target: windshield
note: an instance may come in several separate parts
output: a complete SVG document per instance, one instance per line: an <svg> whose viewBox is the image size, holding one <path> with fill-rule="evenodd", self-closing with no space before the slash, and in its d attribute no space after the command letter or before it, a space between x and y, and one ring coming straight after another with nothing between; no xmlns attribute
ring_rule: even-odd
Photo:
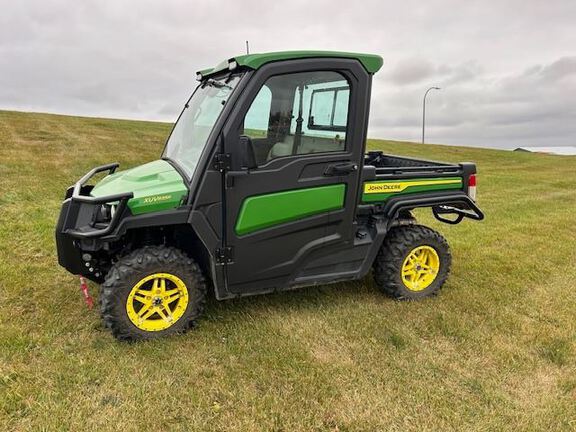
<svg viewBox="0 0 576 432"><path fill-rule="evenodd" d="M236 75L231 77L211 78L203 81L190 98L172 131L167 143L163 156L174 161L183 168L188 176L192 176L210 134L227 100L238 83L241 76Z"/></svg>

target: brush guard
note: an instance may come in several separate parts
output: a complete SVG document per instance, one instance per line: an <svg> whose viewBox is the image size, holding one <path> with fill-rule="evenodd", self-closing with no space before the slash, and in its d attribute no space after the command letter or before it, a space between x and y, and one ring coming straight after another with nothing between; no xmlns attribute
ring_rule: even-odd
<svg viewBox="0 0 576 432"><path fill-rule="evenodd" d="M104 172L112 175L119 166L118 162L97 167L91 170L67 190L61 209L55 232L55 237L58 255L58 262L71 273L84 277L98 283L102 282L103 274L94 260L92 254L100 249L99 240L116 230L121 220L128 211L127 206L128 201L134 196L132 192L96 197L91 196L93 185L86 185L96 174ZM110 214L110 218L100 221L97 217L104 204L116 207L114 214ZM83 292L87 302L86 293L83 287Z"/></svg>
<svg viewBox="0 0 576 432"><path fill-rule="evenodd" d="M70 201L63 222L62 233L78 239L86 239L105 236L109 234L115 230L127 206L128 201L134 196L133 192L129 192L98 197L89 196L92 187L85 184L93 177L99 173L108 171L108 174L113 174L119 166L118 162L94 168L81 178L73 187L68 189L66 196ZM104 227L98 227L92 223L95 209L104 204L112 205L117 203L116 209L109 222Z"/></svg>

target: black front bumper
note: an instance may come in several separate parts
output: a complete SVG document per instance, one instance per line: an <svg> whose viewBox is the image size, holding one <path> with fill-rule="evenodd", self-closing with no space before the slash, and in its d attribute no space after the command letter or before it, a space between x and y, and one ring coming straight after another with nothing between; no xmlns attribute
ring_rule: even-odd
<svg viewBox="0 0 576 432"><path fill-rule="evenodd" d="M66 232L65 228L71 204L71 199L67 198L63 203L56 227L55 235L56 239L56 244L59 264L72 274L87 276L85 273L90 271L88 266L87 268L85 262L82 258L82 251L77 244L77 240Z"/></svg>
<svg viewBox="0 0 576 432"><path fill-rule="evenodd" d="M84 276L92 280L101 281L102 274L88 255L82 255L99 250L98 240L114 231L126 210L128 200L134 196L132 192L99 197L89 196L93 186L85 185L92 177L98 173L106 171L110 174L114 173L119 164L115 163L94 168L84 176L73 186L68 189L61 209L55 232L59 264L73 274ZM110 221L105 224L98 224L94 223L96 213L103 204L116 204L116 210Z"/></svg>

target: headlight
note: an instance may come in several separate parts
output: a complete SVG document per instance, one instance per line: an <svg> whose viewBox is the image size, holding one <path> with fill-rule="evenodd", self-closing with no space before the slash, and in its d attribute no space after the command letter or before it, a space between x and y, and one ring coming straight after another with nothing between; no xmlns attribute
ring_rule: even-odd
<svg viewBox="0 0 576 432"><path fill-rule="evenodd" d="M115 205L103 204L98 209L96 213L95 220L95 222L110 222L115 213Z"/></svg>

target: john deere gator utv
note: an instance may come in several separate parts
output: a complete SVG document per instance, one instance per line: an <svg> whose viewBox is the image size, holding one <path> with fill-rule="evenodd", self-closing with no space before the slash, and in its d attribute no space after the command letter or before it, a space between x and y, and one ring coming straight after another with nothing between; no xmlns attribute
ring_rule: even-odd
<svg viewBox="0 0 576 432"><path fill-rule="evenodd" d="M382 66L381 56L338 52L299 51L243 55L226 60L215 67L198 72L199 85L185 105L167 141L161 159L120 172L116 163L94 168L67 190L56 230L59 263L70 272L101 284L100 301L103 321L120 340L146 339L182 332L193 326L203 311L208 284L218 300L301 287L363 278L372 270L378 288L397 299L418 299L437 293L448 276L451 260L448 244L438 232L417 224L410 210L428 206L439 221L455 224L466 218L481 220L484 216L475 203L475 165L470 163L449 164L365 151L372 77ZM92 186L89 180L101 172L109 174Z"/></svg>

